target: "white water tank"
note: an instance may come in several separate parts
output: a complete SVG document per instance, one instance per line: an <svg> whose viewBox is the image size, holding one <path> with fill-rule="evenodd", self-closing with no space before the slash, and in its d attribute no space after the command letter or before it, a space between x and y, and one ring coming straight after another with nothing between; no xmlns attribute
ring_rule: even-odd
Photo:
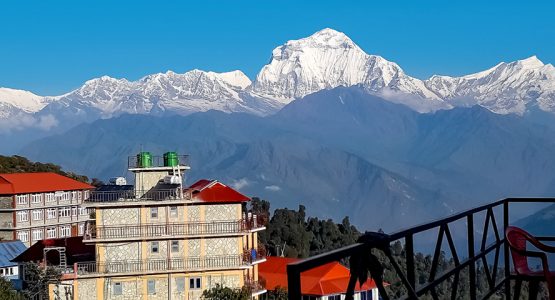
<svg viewBox="0 0 555 300"><path fill-rule="evenodd" d="M181 184L181 177L176 175L168 175L164 177L164 183L167 184Z"/></svg>
<svg viewBox="0 0 555 300"><path fill-rule="evenodd" d="M126 185L127 183L125 178L123 177L112 177L114 178L110 178L109 183L112 185L116 185L120 186L121 185Z"/></svg>

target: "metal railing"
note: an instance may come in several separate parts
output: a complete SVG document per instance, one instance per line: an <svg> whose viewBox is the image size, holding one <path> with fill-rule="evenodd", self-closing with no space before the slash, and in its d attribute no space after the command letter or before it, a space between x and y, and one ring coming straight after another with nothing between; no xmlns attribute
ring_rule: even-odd
<svg viewBox="0 0 555 300"><path fill-rule="evenodd" d="M101 226L92 225L84 237L85 240L100 239L106 240L113 239L144 238L150 238L188 236L196 236L220 234L237 234L263 227L263 224L255 222L251 220L238 220L234 221L195 222L187 223L148 224L138 225Z"/></svg>
<svg viewBox="0 0 555 300"><path fill-rule="evenodd" d="M266 282L263 278L259 278L259 280L254 280L253 278L245 277L244 280L244 285L248 290L251 294L256 294L266 290Z"/></svg>
<svg viewBox="0 0 555 300"><path fill-rule="evenodd" d="M190 257L186 258L155 259L143 260L127 260L102 263L94 262L82 262L74 264L74 272L75 276L92 276L106 274L152 273L160 272L165 273L174 271L181 272L204 270L229 269L239 268L244 266L248 266L250 262L244 260L242 255L226 255L224 256Z"/></svg>
<svg viewBox="0 0 555 300"><path fill-rule="evenodd" d="M392 298L383 285L383 269L387 262L392 266L399 286L406 289L406 299L418 299L426 294L434 299L439 299L436 288L443 284L450 284L450 299L460 297L461 272L465 272L464 279L468 281L466 293L469 299L487 299L496 294L504 294L505 299L510 299L511 291L511 281L515 277L510 273L511 265L508 245L505 239L504 230L510 225L509 214L510 203L555 203L555 198L509 198L461 212L442 219L396 232L389 235L381 233L368 233L362 236L358 243L287 265L289 299L301 299L301 273L324 264L349 258L352 272L346 299L350 299L355 286L358 270L368 270L377 284L382 298L386 300ZM422 284L422 273L417 281L415 262L415 235L437 230L438 234L430 270L426 270L426 278ZM467 243L465 257L460 256L461 249L456 247L450 228L462 224L465 228L464 233ZM454 262L451 268L440 270L439 261L443 253L441 245L446 240ZM485 273L487 284L487 291L478 298L477 291L477 266ZM391 247L394 242L402 242L404 246L403 264L393 257ZM478 216L484 217L483 227L474 228ZM385 258L380 260L370 250L381 252ZM488 263L487 258L492 253L494 257L493 265ZM475 234L480 230L482 235L477 244ZM554 237L538 237L543 240L555 241ZM498 229L498 222L502 222L502 231ZM500 263L500 254L504 256ZM498 209L501 213L495 214Z"/></svg>
<svg viewBox="0 0 555 300"><path fill-rule="evenodd" d="M125 202L155 201L174 200L191 200L191 193L178 188L174 189L154 190L134 190L112 191L92 191L90 197L84 201L85 203L89 202L96 203Z"/></svg>
<svg viewBox="0 0 555 300"><path fill-rule="evenodd" d="M163 167L165 166L164 161L164 157L162 156L151 156L151 161L146 165L150 165L149 166L145 166L141 164L137 156L133 156L128 156L128 168L140 168L159 167ZM183 166L188 166L189 164L189 155L177 155L176 157L178 165Z"/></svg>
<svg viewBox="0 0 555 300"><path fill-rule="evenodd" d="M267 252L265 248L261 246L257 247L259 248L244 249L243 252L242 258L244 262L251 263L249 264L257 263L265 259L267 255Z"/></svg>

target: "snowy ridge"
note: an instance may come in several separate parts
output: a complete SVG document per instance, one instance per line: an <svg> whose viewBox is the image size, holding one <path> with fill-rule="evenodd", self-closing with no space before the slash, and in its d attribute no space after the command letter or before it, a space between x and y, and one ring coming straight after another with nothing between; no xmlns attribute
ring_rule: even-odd
<svg viewBox="0 0 555 300"><path fill-rule="evenodd" d="M41 97L25 91L0 88L0 116L4 121L23 115L47 116L77 123L82 122L84 117L89 121L99 118L107 118L125 113L140 114L159 114L168 113L187 114L214 109L226 112L243 112L260 115L266 115L274 113L292 101L321 90L344 86L361 86L365 91L390 101L403 104L419 112L428 112L460 106L479 105L499 114L522 114L534 105L545 111L555 113L555 68L550 64L544 64L535 56L522 60L509 63L501 63L485 71L459 77L441 76L435 75L425 81L409 76L395 63L376 55L369 55L343 33L327 28L305 38L289 41L274 49L269 63L262 68L253 83L241 70L219 73L194 69L182 74L170 71L149 75L135 81L104 76L87 81L80 88L60 96L50 97Z"/></svg>

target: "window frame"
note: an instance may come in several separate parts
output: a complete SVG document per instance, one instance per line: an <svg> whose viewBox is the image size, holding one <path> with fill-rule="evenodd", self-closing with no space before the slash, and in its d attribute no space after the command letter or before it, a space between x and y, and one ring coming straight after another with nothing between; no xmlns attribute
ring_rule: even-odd
<svg viewBox="0 0 555 300"><path fill-rule="evenodd" d="M57 228L55 227L47 227L46 230L46 237L49 239L56 238L57 236ZM53 232L53 235L50 234Z"/></svg>
<svg viewBox="0 0 555 300"><path fill-rule="evenodd" d="M155 295L156 293L156 280L152 279L148 279L147 282L147 294L150 295Z"/></svg>
<svg viewBox="0 0 555 300"><path fill-rule="evenodd" d="M114 282L113 285L113 293L112 293L114 296L118 296L123 295L123 287L122 282Z"/></svg>
<svg viewBox="0 0 555 300"><path fill-rule="evenodd" d="M185 282L185 277L179 277L175 278L176 291L179 293L184 293L186 288L185 286L186 280Z"/></svg>
<svg viewBox="0 0 555 300"><path fill-rule="evenodd" d="M158 207L151 207L150 210L150 217L153 219L158 219L159 215L159 212Z"/></svg>
<svg viewBox="0 0 555 300"><path fill-rule="evenodd" d="M170 241L171 253L179 253L179 251L180 245L179 240L172 240Z"/></svg>
<svg viewBox="0 0 555 300"><path fill-rule="evenodd" d="M158 241L151 241L150 244L150 253L156 254L160 253L160 246Z"/></svg>
<svg viewBox="0 0 555 300"><path fill-rule="evenodd" d="M178 213L178 207L176 206L171 206L169 207L170 217L175 218L177 218L179 214Z"/></svg>
<svg viewBox="0 0 555 300"><path fill-rule="evenodd" d="M189 289L194 290L196 290L201 289L202 285L201 277L190 277L189 280Z"/></svg>
<svg viewBox="0 0 555 300"><path fill-rule="evenodd" d="M47 211L47 220L56 219L58 214L58 212L57 208L48 208Z"/></svg>
<svg viewBox="0 0 555 300"><path fill-rule="evenodd" d="M32 220L35 221L39 221L44 219L44 210L42 209L36 209L32 211Z"/></svg>
<svg viewBox="0 0 555 300"><path fill-rule="evenodd" d="M29 213L27 211L23 210L17 212L17 221L20 222L28 222L29 220Z"/></svg>

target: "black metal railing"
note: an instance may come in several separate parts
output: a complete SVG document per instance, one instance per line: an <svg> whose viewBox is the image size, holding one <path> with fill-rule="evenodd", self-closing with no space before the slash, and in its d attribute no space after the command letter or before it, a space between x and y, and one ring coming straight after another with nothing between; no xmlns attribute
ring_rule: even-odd
<svg viewBox="0 0 555 300"><path fill-rule="evenodd" d="M111 191L92 191L90 197L84 201L85 203L89 202L94 203L126 202L156 201L173 200L191 200L191 193L178 188L174 189L164 189L158 190L154 189L146 191L147 190L133 190Z"/></svg>
<svg viewBox="0 0 555 300"><path fill-rule="evenodd" d="M92 225L87 230L84 237L85 240L100 239L108 240L113 239L129 239L138 238L151 239L163 237L196 236L222 234L237 234L264 227L263 223L252 222L252 218L248 220L223 221L205 222L176 223L158 224L127 225L109 226L99 226Z"/></svg>
<svg viewBox="0 0 555 300"><path fill-rule="evenodd" d="M510 203L555 203L555 198L509 198L461 212L442 219L389 234L369 233L361 237L358 243L287 265L289 299L301 299L301 273L330 262L344 260L350 257L351 277L348 291L345 291L348 300L352 293L360 270L368 270L378 285L382 299L391 299L390 293L380 285L383 269L386 264L392 267L397 279L397 284L406 290L405 297L409 299L417 299L426 295L439 300L436 288L443 284L450 284L450 299L460 298L461 278L468 280L466 297L470 299L487 299L496 293L510 300L511 290L511 280L515 278L510 272L509 247L505 239L504 231L510 224L509 215ZM433 258L425 279L417 278L415 262L415 235L437 231L437 239L434 245ZM463 240L467 241L466 249L456 248L451 228L462 225L465 229ZM447 268L439 266L440 256L444 255L442 249L445 239L452 256L453 265ZM477 266L484 273L487 281L487 290L481 295L477 295ZM404 243L404 267L392 254L392 245L398 242ZM488 264L487 257L493 253L494 258L493 264ZM378 259L376 255L370 253L383 253L382 259ZM544 240L555 240L553 237L538 237ZM476 233L481 231L481 236L477 242ZM474 228L477 222L484 226ZM501 253L504 261L499 262ZM498 229L498 224L502 224L502 228ZM467 250L464 256L459 254ZM460 275L464 270L465 276Z"/></svg>

